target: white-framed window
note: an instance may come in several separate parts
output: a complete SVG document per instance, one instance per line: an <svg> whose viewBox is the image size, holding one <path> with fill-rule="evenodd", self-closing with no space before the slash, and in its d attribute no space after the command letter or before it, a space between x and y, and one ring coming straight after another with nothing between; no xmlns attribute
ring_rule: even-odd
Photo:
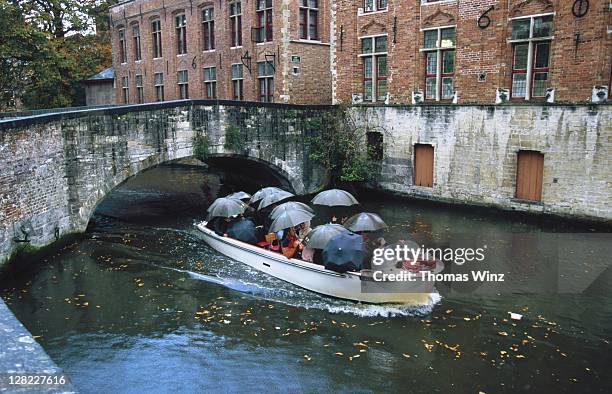
<svg viewBox="0 0 612 394"><path fill-rule="evenodd" d="M135 24L133 25L132 26L132 32L134 48L134 60L139 62L142 58L141 53L141 51L140 27L139 24Z"/></svg>
<svg viewBox="0 0 612 394"><path fill-rule="evenodd" d="M208 99L216 99L216 67L204 67L204 85L206 97Z"/></svg>
<svg viewBox="0 0 612 394"><path fill-rule="evenodd" d="M230 24L231 35L230 36L230 47L238 47L242 46L242 36L241 1L236 1L229 4Z"/></svg>
<svg viewBox="0 0 612 394"><path fill-rule="evenodd" d="M256 42L268 42L273 40L273 15L272 0L256 0L256 7L257 29Z"/></svg>
<svg viewBox="0 0 612 394"><path fill-rule="evenodd" d="M365 13L371 12L382 11L387 9L388 5L388 1L386 0L364 0L364 8L363 8Z"/></svg>
<svg viewBox="0 0 612 394"><path fill-rule="evenodd" d="M182 99L188 99L189 97L188 82L188 70L181 70L177 72L177 81L179 92L179 98Z"/></svg>
<svg viewBox="0 0 612 394"><path fill-rule="evenodd" d="M274 69L273 64L267 61L257 62L258 70L258 80L259 102L274 102Z"/></svg>
<svg viewBox="0 0 612 394"><path fill-rule="evenodd" d="M385 101L388 89L387 84L387 35L361 37L361 52L359 56L362 60L363 92L363 101Z"/></svg>
<svg viewBox="0 0 612 394"><path fill-rule="evenodd" d="M424 52L425 84L425 99L438 101L443 100L451 100L454 95L456 32L455 26L448 26L423 30L423 48L420 50Z"/></svg>
<svg viewBox="0 0 612 394"><path fill-rule="evenodd" d="M549 87L550 73L550 56L553 33L553 14L520 17L511 19L512 33L510 41L513 47L511 97L528 100L533 97L545 97Z"/></svg>
<svg viewBox="0 0 612 394"><path fill-rule="evenodd" d="M151 21L152 40L153 58L162 58L162 52L161 21L158 19Z"/></svg>
<svg viewBox="0 0 612 394"><path fill-rule="evenodd" d="M158 72L154 74L154 84L156 95L156 101L164 101L164 82L163 73L159 72Z"/></svg>
<svg viewBox="0 0 612 394"><path fill-rule="evenodd" d="M119 41L119 51L120 63L127 63L127 46L125 30L123 28L118 31Z"/></svg>
<svg viewBox="0 0 612 394"><path fill-rule="evenodd" d="M186 54L187 52L187 45L186 22L186 18L185 14L180 14L175 16L175 25L177 48L177 55Z"/></svg>
<svg viewBox="0 0 612 394"><path fill-rule="evenodd" d="M122 84L123 102L126 104L130 103L129 102L129 77L127 76L123 76L122 79Z"/></svg>
<svg viewBox="0 0 612 394"><path fill-rule="evenodd" d="M299 15L299 36L301 39L314 40L319 40L318 27L319 0L300 0Z"/></svg>
<svg viewBox="0 0 612 394"><path fill-rule="evenodd" d="M232 64L231 67L232 91L233 100L243 100L243 64L239 63L237 64Z"/></svg>
<svg viewBox="0 0 612 394"><path fill-rule="evenodd" d="M215 44L214 21L214 11L213 7L207 7L202 10L202 20L203 42L203 50L206 51L215 49Z"/></svg>
<svg viewBox="0 0 612 394"><path fill-rule="evenodd" d="M144 97L143 82L143 78L141 74L137 74L136 76L135 74L135 84L137 96L137 102L140 103L144 103Z"/></svg>

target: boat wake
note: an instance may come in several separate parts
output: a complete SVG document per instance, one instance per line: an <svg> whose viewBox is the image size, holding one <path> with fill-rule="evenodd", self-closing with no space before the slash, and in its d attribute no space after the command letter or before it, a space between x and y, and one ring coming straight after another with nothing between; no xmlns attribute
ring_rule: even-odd
<svg viewBox="0 0 612 394"><path fill-rule="evenodd" d="M236 278L231 278L209 275L188 270L169 267L163 267L171 270L184 273L192 279L216 284L263 300L281 303L293 307L324 310L334 314L350 314L361 317L389 317L424 316L430 314L435 306L441 301L441 296L437 293L432 293L426 305L410 305L390 304L380 305L359 303L322 296L249 269L250 274L261 276L256 283ZM267 286L258 283L264 283L269 285Z"/></svg>

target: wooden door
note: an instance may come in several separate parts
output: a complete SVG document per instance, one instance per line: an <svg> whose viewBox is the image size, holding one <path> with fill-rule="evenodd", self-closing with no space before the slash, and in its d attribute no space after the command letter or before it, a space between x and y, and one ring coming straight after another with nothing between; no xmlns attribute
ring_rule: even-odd
<svg viewBox="0 0 612 394"><path fill-rule="evenodd" d="M540 201L542 192L543 166L544 156L542 153L534 151L519 151L517 158L516 196L516 198L525 200Z"/></svg>
<svg viewBox="0 0 612 394"><path fill-rule="evenodd" d="M414 185L428 187L433 187L434 150L434 147L430 145L420 144L415 144L414 155Z"/></svg>

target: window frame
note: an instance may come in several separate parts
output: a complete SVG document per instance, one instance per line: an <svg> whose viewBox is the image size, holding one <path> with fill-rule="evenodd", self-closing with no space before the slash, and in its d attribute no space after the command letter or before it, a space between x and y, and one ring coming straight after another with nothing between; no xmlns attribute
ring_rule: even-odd
<svg viewBox="0 0 612 394"><path fill-rule="evenodd" d="M122 76L122 88L123 98L124 104L129 104L129 76Z"/></svg>
<svg viewBox="0 0 612 394"><path fill-rule="evenodd" d="M244 74L244 68L242 63L235 63L231 65L231 71L230 69L231 75L230 73L232 84L232 96L233 100L239 101L243 101L243 96L244 92L243 88ZM241 72L239 77L234 77L234 66L239 66Z"/></svg>
<svg viewBox="0 0 612 394"><path fill-rule="evenodd" d="M259 102L263 102L274 103L274 70L270 64L270 62L265 60L257 63L257 69L258 73L257 77L258 81L258 94ZM259 65L264 63L264 71L271 69L271 72L263 75L259 73L260 68ZM270 69L267 68L270 67Z"/></svg>
<svg viewBox="0 0 612 394"><path fill-rule="evenodd" d="M510 98L520 100L542 99L546 97L546 92L541 96L534 95L535 77L537 73L547 73L547 81L550 81L550 68L552 45L554 38L554 22L555 12L550 13L536 14L510 18L509 19L511 25L515 21L520 20L529 19L529 36L526 38L511 38L507 41L512 45L512 56L510 88ZM534 37L535 19L551 17L551 25L550 36ZM537 46L543 43L547 43L549 47L547 67L536 68L535 65L537 54ZM516 48L522 45L527 45L527 69L515 69L516 52ZM525 79L525 96L519 96L515 95L514 81L515 75L526 74ZM510 34L514 31L511 27Z"/></svg>
<svg viewBox="0 0 612 394"><path fill-rule="evenodd" d="M386 62L388 62L388 45L389 45L388 34L382 34L363 36L359 36L360 49L359 58L362 58L362 78L363 100L371 102L384 102L389 91L388 84L386 87L385 98L381 100L381 97L379 93L379 81L388 81L388 63L386 65L386 69L387 71L384 76L379 75L379 59L384 57ZM386 37L385 51L377 52L376 45L376 38ZM363 52L363 48L364 40L371 40L371 51L366 53ZM366 84L370 81L372 88L372 97L368 99L366 96ZM366 63L369 61L371 65L371 75L366 77Z"/></svg>
<svg viewBox="0 0 612 394"><path fill-rule="evenodd" d="M140 25L141 24L136 23L132 25L132 33L134 49L134 61L138 62L142 60L141 44Z"/></svg>
<svg viewBox="0 0 612 394"><path fill-rule="evenodd" d="M242 47L242 22L241 1L233 1L228 4L229 9L230 27L230 48L238 48Z"/></svg>
<svg viewBox="0 0 612 394"><path fill-rule="evenodd" d="M453 100L455 93L457 33L457 28L455 24L421 29L423 42L420 52L424 53L424 96L426 101L449 102ZM446 78L452 78L453 90L453 94L449 97L443 96L443 80ZM447 46L442 45L443 39L443 30L454 29L453 45ZM453 53L453 71L449 73L444 73L444 58L446 53ZM425 38L427 33L435 30L437 33L435 45L432 47L425 47L426 42ZM435 73L430 73L428 68L429 62L429 57L432 53L436 53L436 66ZM428 96L428 80L435 77L435 97L433 98Z"/></svg>
<svg viewBox="0 0 612 394"><path fill-rule="evenodd" d="M256 42L258 43L273 42L273 0L255 0L256 25L257 33ZM260 8L260 3L261 5L263 1L263 8Z"/></svg>
<svg viewBox="0 0 612 394"><path fill-rule="evenodd" d="M153 59L158 59L163 57L162 36L161 19L157 18L151 20L152 47L153 55Z"/></svg>
<svg viewBox="0 0 612 394"><path fill-rule="evenodd" d="M204 83L204 91L206 99L216 99L217 97L216 87L217 79L217 73L216 66L209 66L203 68ZM214 74L214 79L207 78L207 70L210 76L211 69Z"/></svg>
<svg viewBox="0 0 612 394"><path fill-rule="evenodd" d="M388 0L363 0L363 12L364 14L376 12L383 12L388 10ZM370 9L368 6L370 2L372 4Z"/></svg>
<svg viewBox="0 0 612 394"><path fill-rule="evenodd" d="M123 27L118 30L119 47L119 51L120 63L122 64L126 64L127 62L127 48L126 33L126 29Z"/></svg>
<svg viewBox="0 0 612 394"><path fill-rule="evenodd" d="M189 86L188 77L188 71L189 70L186 69L182 70L177 70L177 82L179 95L178 95L181 100L189 99L189 91L188 84ZM181 81L181 79L179 76L182 72L186 76L184 81Z"/></svg>
<svg viewBox="0 0 612 394"><path fill-rule="evenodd" d="M215 19L214 6L210 5L202 8L201 12L202 18L202 41L203 51L215 51ZM211 15L210 19L205 19L205 12L210 11Z"/></svg>
<svg viewBox="0 0 612 394"><path fill-rule="evenodd" d="M176 50L177 56L187 54L187 31L186 29L187 25L186 18L186 14L183 12L174 15L174 19L176 42Z"/></svg>
<svg viewBox="0 0 612 394"><path fill-rule="evenodd" d="M159 102L164 101L164 83L163 72L155 72L154 75L154 84L156 95L156 101ZM161 77L159 81L158 82L157 75L161 75Z"/></svg>
<svg viewBox="0 0 612 394"><path fill-rule="evenodd" d="M305 40L318 41L320 40L319 29L319 0L301 0L299 2L298 24L299 28L298 34L300 39ZM314 34L311 36L311 27L314 27ZM310 2L315 1L316 2L314 8ZM314 25L312 21L314 18Z"/></svg>
<svg viewBox="0 0 612 394"><path fill-rule="evenodd" d="M143 75L141 74L136 74L135 77L135 83L136 95L137 103L140 104L144 103L144 94L143 79Z"/></svg>

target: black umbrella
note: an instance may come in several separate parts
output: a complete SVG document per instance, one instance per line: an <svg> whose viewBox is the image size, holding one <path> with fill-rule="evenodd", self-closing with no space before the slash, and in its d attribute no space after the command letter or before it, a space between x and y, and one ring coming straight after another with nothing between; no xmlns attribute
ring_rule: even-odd
<svg viewBox="0 0 612 394"><path fill-rule="evenodd" d="M227 234L231 237L238 240L252 244L257 243L256 230L254 223L248 219L241 219L231 224L227 230Z"/></svg>
<svg viewBox="0 0 612 394"><path fill-rule="evenodd" d="M344 223L344 227L354 232L373 231L384 229L388 227L384 221L378 215L374 213L370 213L362 212L351 217Z"/></svg>
<svg viewBox="0 0 612 394"><path fill-rule="evenodd" d="M314 205L337 206L348 206L357 205L358 201L348 192L344 190L338 189L331 189L318 193L311 201Z"/></svg>
<svg viewBox="0 0 612 394"><path fill-rule="evenodd" d="M326 268L338 272L357 271L362 268L362 262L364 254L364 247L362 237L359 235L351 233L347 233L337 235L331 238L323 251L323 261Z"/></svg>
<svg viewBox="0 0 612 394"><path fill-rule="evenodd" d="M325 225L320 225L311 230L305 238L304 241L304 245L309 248L316 249L324 249L333 237L340 234L349 233L350 231L341 225L335 224L323 224Z"/></svg>

